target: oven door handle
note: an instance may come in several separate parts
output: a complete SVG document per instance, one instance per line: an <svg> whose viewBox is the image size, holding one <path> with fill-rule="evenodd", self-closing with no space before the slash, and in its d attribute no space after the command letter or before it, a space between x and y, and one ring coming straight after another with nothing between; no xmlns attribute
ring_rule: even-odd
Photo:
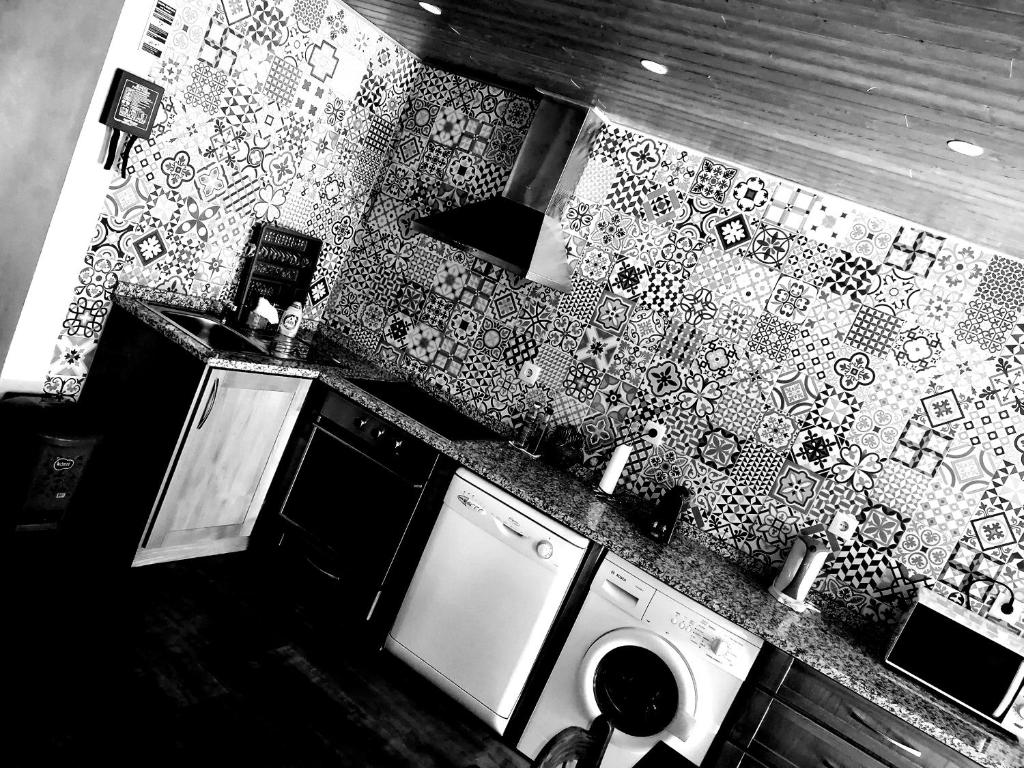
<svg viewBox="0 0 1024 768"><path fill-rule="evenodd" d="M331 432L318 424L313 424L314 430L325 436L330 438L387 473L405 485L415 490L421 490L424 486L424 482L416 483L412 482L393 467L389 466L356 446ZM302 470L300 465L298 472Z"/></svg>
<svg viewBox="0 0 1024 768"><path fill-rule="evenodd" d="M329 571L315 563L309 555L305 555L305 562L320 573L336 582L341 582L342 578Z"/></svg>

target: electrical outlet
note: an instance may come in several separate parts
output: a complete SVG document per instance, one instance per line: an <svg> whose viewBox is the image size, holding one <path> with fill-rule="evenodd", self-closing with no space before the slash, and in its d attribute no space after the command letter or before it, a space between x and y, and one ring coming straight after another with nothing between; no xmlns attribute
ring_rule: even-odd
<svg viewBox="0 0 1024 768"><path fill-rule="evenodd" d="M666 431L666 425L654 420L650 420L645 423L643 430L643 439L652 445L656 446L661 445L665 437Z"/></svg>
<svg viewBox="0 0 1024 768"><path fill-rule="evenodd" d="M519 373L518 378L526 384L531 386L536 384L542 371L540 366L532 362L527 361L523 363Z"/></svg>
<svg viewBox="0 0 1024 768"><path fill-rule="evenodd" d="M848 513L840 512L835 514L828 528L828 532L834 536L839 541L846 542L850 540L858 527L858 523L856 517Z"/></svg>
<svg viewBox="0 0 1024 768"><path fill-rule="evenodd" d="M989 616L1011 625L1015 624L1024 614L1024 601L1014 599L1010 606L1011 609L1009 613L1003 613L1003 607L1010 602L1010 597L1004 597L1005 591L1000 590L1001 594L997 599L995 603L989 611Z"/></svg>

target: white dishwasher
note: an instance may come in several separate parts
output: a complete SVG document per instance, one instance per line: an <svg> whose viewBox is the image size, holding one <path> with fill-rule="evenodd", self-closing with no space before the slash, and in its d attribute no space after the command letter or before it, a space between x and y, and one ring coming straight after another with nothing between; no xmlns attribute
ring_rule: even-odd
<svg viewBox="0 0 1024 768"><path fill-rule="evenodd" d="M454 477L394 625L384 646L502 734L537 655L583 558L589 540L554 521L485 480L460 467Z"/></svg>

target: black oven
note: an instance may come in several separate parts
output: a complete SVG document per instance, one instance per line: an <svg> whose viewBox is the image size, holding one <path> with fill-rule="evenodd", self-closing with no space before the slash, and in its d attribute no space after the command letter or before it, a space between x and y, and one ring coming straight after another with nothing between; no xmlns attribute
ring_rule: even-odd
<svg viewBox="0 0 1024 768"><path fill-rule="evenodd" d="M337 610L347 618L368 621L374 616L385 585L395 570L397 552L409 533L416 511L429 504L428 482L440 461L437 451L347 398L330 392L316 418L279 512L283 525L279 545L304 567L312 571L337 599Z"/></svg>

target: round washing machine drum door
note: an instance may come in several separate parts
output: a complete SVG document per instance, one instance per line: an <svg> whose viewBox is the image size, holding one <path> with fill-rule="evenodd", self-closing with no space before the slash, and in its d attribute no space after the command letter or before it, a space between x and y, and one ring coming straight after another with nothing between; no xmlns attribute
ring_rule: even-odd
<svg viewBox="0 0 1024 768"><path fill-rule="evenodd" d="M685 742L695 727L696 691L694 678L686 660L672 644L662 637L644 629L622 628L605 634L592 644L581 662L580 675L584 705L591 720L602 713L616 731L614 742L624 748L646 751L668 733Z"/></svg>

